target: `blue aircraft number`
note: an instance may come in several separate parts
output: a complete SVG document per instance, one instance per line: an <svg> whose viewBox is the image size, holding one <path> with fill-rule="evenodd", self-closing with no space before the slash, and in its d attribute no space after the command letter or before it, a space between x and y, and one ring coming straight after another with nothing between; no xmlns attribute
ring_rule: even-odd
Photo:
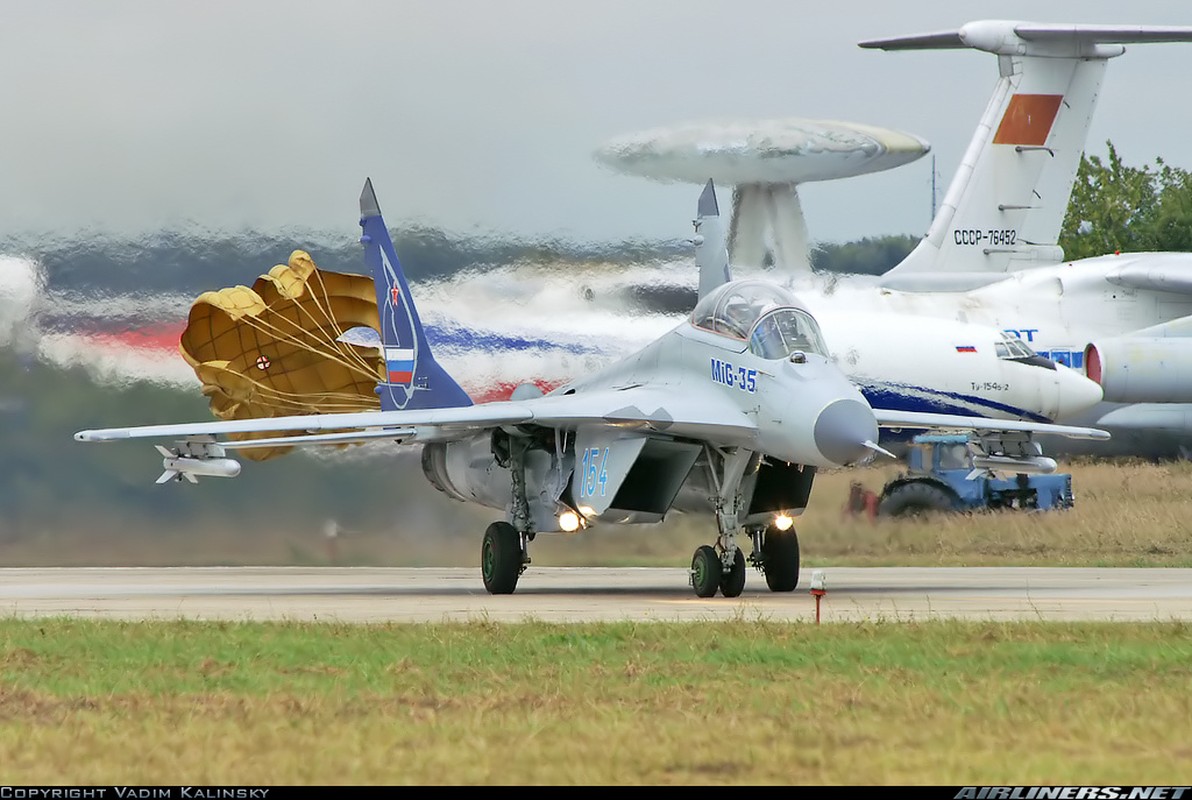
<svg viewBox="0 0 1192 800"><path fill-rule="evenodd" d="M738 366L734 367L732 363L711 358L711 375L713 382L738 389L748 393L755 393L757 384L757 370Z"/></svg>
<svg viewBox="0 0 1192 800"><path fill-rule="evenodd" d="M1034 336L1038 331L1040 329L1026 328L1018 328L1016 329L1004 329L1004 332L1011 335L1029 342L1034 342Z"/></svg>
<svg viewBox="0 0 1192 800"><path fill-rule="evenodd" d="M609 448L605 447L602 454L600 448L586 448L581 459L582 469L582 476L580 490L580 498L595 496L597 487L601 497L606 496L607 482L607 473L606 468Z"/></svg>

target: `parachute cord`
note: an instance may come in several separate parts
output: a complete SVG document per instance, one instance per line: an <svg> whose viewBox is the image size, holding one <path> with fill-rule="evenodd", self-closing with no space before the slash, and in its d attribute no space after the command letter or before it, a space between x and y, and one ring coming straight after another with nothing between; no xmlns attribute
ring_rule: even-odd
<svg viewBox="0 0 1192 800"><path fill-rule="evenodd" d="M346 367L351 368L353 363L371 376L376 374L366 360L349 346L345 349L339 346L348 344L338 341L338 334L334 336L330 335L317 318L306 308L301 304L295 301L294 306L298 313L309 319L317 330L334 349L335 353L342 358L336 359ZM312 293L310 293L311 300L325 317L329 317L328 311L319 306L317 297ZM282 317L295 326L300 331L306 334L307 330L296 322Z"/></svg>
<svg viewBox="0 0 1192 800"><path fill-rule="evenodd" d="M316 266L314 273L318 278L319 287L326 302L326 309L322 304L319 297L311 288L308 281L306 285L311 301L329 323L334 335L328 335L320 321L307 309L301 304L295 301L295 305L299 312L308 316L313 324L331 341L339 343L339 337L346 332L338 323L331 311L331 301L321 271ZM357 360L360 366L368 368L367 362L354 351L349 351L348 358ZM337 346L337 351L341 352Z"/></svg>
<svg viewBox="0 0 1192 800"><path fill-rule="evenodd" d="M278 390L254 380L248 379L256 391L256 400L275 404L285 403L297 408L310 409L320 413L334 413L338 411L350 411L371 410L379 407L379 401L371 402L363 395L338 392L317 392L301 393Z"/></svg>
<svg viewBox="0 0 1192 800"><path fill-rule="evenodd" d="M321 350L314 347L302 338L284 330L275 324L266 322L255 316L246 316L241 319L252 328L265 333L280 342L287 343L299 349L325 357L330 357L345 368L371 380L378 380L379 377L375 369L369 367L364 359L353 351L354 359L348 360L345 356L344 351L337 347L333 351ZM299 328L300 332L306 329Z"/></svg>

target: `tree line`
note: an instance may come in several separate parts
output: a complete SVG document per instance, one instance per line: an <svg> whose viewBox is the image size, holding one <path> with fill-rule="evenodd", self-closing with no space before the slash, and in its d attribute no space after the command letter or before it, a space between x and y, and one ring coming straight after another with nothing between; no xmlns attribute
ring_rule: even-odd
<svg viewBox="0 0 1192 800"><path fill-rule="evenodd" d="M1083 154L1081 159L1058 243L1069 260L1121 252L1161 251L1192 252L1192 172L1168 164L1161 156L1139 166L1126 165L1111 141L1106 141L1107 156ZM841 244L821 244L813 254L812 265L818 271L879 275L897 264L915 247L920 237L907 235L891 235L867 238Z"/></svg>

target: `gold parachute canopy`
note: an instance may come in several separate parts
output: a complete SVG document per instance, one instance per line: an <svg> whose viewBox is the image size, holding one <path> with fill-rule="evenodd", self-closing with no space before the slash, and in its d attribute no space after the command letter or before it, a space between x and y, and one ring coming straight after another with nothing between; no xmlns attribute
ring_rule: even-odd
<svg viewBox="0 0 1192 800"><path fill-rule="evenodd" d="M259 418L301 414L349 412L381 409L375 386L384 376L384 363L378 348L341 341L340 337L353 328L365 327L379 330L375 288L371 277L319 270L307 251L293 250L287 264L279 264L257 279L251 288L242 285L201 293L190 309L188 323L180 339L180 353L195 371L215 417L225 420ZM291 447L244 449L243 455L258 462L290 451ZM239 440L277 436L272 433L236 435Z"/></svg>

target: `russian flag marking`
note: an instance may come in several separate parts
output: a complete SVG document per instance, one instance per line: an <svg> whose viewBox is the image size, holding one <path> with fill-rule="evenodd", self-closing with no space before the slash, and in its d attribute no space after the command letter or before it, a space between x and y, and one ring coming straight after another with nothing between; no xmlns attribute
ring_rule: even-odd
<svg viewBox="0 0 1192 800"><path fill-rule="evenodd" d="M385 355L388 378L389 383L401 383L408 384L412 382L414 369L414 350L406 348L394 348L386 347Z"/></svg>

